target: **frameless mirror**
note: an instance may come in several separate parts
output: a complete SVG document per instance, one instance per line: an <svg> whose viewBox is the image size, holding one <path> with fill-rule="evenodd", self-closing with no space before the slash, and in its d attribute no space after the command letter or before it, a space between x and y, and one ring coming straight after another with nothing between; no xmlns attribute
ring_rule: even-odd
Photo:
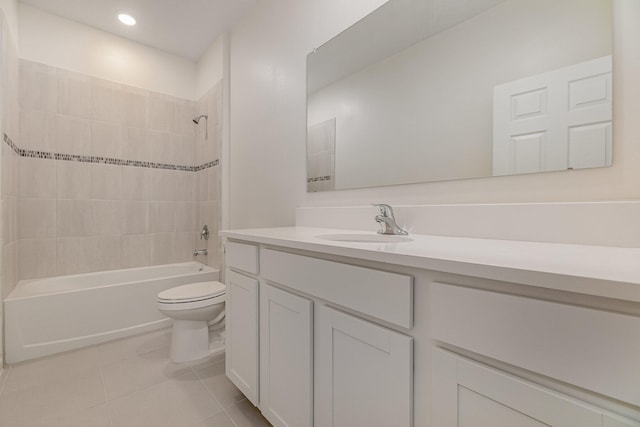
<svg viewBox="0 0 640 427"><path fill-rule="evenodd" d="M321 191L609 166L611 162L612 124L612 0L391 0L307 56L307 179L308 191Z"/></svg>

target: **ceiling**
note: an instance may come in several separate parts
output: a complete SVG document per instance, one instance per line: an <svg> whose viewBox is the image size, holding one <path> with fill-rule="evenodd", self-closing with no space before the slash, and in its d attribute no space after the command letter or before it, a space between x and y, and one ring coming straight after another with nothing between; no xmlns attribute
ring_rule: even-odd
<svg viewBox="0 0 640 427"><path fill-rule="evenodd" d="M21 0L21 2L44 10L59 16L94 27L140 43L192 60L197 61L216 38L235 24L255 5L257 0L54 0ZM137 25L129 28L118 21L117 14L124 12L136 17Z"/></svg>

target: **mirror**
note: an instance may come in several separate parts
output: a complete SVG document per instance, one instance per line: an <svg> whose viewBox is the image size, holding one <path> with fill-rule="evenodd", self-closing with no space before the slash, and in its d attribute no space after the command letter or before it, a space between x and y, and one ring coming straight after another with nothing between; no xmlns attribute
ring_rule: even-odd
<svg viewBox="0 0 640 427"><path fill-rule="evenodd" d="M307 191L322 191L598 167L611 166L612 75L611 70L612 32L612 0L391 0L307 56Z"/></svg>

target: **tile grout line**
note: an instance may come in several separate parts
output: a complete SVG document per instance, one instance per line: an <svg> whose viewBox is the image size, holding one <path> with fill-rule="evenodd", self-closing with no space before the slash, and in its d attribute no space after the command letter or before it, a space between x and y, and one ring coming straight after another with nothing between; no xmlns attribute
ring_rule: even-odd
<svg viewBox="0 0 640 427"><path fill-rule="evenodd" d="M200 375L199 375L194 367L190 367L200 383L207 393L213 400L219 404L222 410L221 413L224 413L230 419L232 423L235 427L239 427L232 416L227 412L227 408L224 407L224 406L206 386L203 381Z"/></svg>

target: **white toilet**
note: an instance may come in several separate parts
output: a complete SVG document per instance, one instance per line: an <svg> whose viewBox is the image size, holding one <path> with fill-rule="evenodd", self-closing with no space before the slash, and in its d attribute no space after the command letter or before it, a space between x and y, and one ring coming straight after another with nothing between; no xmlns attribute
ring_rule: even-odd
<svg viewBox="0 0 640 427"><path fill-rule="evenodd" d="M159 311L168 317L173 319L173 325L170 358L174 363L185 363L204 358L220 351L225 348L211 348L209 340L209 323L220 323L225 317L225 285L216 281L207 281L179 286L160 292L157 299Z"/></svg>

